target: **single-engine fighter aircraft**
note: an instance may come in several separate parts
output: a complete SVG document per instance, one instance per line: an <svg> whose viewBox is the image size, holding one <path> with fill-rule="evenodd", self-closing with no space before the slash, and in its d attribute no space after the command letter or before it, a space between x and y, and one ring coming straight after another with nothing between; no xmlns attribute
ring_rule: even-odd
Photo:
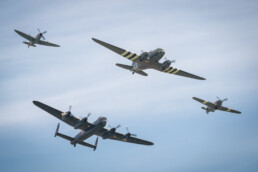
<svg viewBox="0 0 258 172"><path fill-rule="evenodd" d="M148 76L149 75L142 70L149 69L155 69L162 72L178 75L195 79L201 80L205 80L206 79L186 72L170 66L174 61L167 60L167 59L162 63L159 62L161 58L165 55L165 51L163 49L159 48L155 50L148 52L143 52L139 55L130 52L115 46L99 40L94 38L92 38L92 40L118 54L132 61L132 65L131 66L122 64L116 64L117 66L131 71L133 73L131 74L137 73L144 76Z"/></svg>
<svg viewBox="0 0 258 172"><path fill-rule="evenodd" d="M92 148L95 150L97 146L98 140L98 136L95 143L95 145L90 144L83 141L94 135L100 136L104 139L110 139L115 140L132 143L144 145L153 145L153 143L151 142L136 138L135 139L136 135L129 132L127 127L128 134L123 134L116 132L116 129L120 127L120 124L116 127L110 127L110 129L108 129L104 128L107 122L107 121L106 117L99 117L96 121L92 123L88 122L88 118L90 116L90 112L87 116L87 117L81 118L75 117L71 112L71 106L69 107L69 111L65 112L63 112L49 106L37 101L33 101L34 104L40 108L47 112L76 129L80 129L81 131L74 137L72 137L59 133L59 122L58 124L55 135L56 136L62 137L64 139L69 140L72 145L76 146L76 144L78 144Z"/></svg>
<svg viewBox="0 0 258 172"><path fill-rule="evenodd" d="M43 34L47 33L47 31L45 31L41 33L39 29L38 30L39 33L34 37L33 37L22 32L17 30L14 30L15 32L21 36L29 41L30 42L26 42L24 41L23 43L28 45L28 49L31 46L36 47L35 43L36 44L38 44L47 46L60 47L59 45L55 44L49 42L40 40L42 37L45 41L45 36L44 38Z"/></svg>
<svg viewBox="0 0 258 172"><path fill-rule="evenodd" d="M195 97L193 97L193 99L207 106L207 108L203 107L200 107L205 110L206 110L207 115L210 112L215 112L215 110L219 110L229 112L241 114L241 112L225 107L222 106L222 104L223 102L229 100L226 98L222 100L217 96L218 100L216 102L212 103L208 101L203 100Z"/></svg>

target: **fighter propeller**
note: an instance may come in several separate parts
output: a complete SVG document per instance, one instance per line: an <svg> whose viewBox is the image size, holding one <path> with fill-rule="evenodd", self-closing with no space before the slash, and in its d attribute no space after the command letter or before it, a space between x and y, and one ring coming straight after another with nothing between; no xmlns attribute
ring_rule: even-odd
<svg viewBox="0 0 258 172"><path fill-rule="evenodd" d="M226 98L222 100L221 101L220 97L217 96L217 100L218 99L222 102L229 100L227 99L229 98Z"/></svg>
<svg viewBox="0 0 258 172"><path fill-rule="evenodd" d="M46 31L45 31L41 33L39 28L37 29L41 37L45 40L45 37L42 35L48 32Z"/></svg>

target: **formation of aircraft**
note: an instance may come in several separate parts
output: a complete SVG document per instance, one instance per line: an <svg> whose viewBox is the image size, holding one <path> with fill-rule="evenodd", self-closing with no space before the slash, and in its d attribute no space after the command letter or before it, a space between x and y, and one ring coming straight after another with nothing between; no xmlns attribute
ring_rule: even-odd
<svg viewBox="0 0 258 172"><path fill-rule="evenodd" d="M105 127L107 122L107 118L105 117L99 117L96 121L92 123L88 122L88 117L90 116L90 112L87 117L81 118L75 117L71 112L71 106L69 107L69 111L65 112L63 112L49 106L38 101L33 101L34 104L38 107L47 112L76 129L80 129L81 131L74 137L72 137L59 133L59 129L60 125L59 122L54 136L58 136L69 141L75 148L76 144L78 144L91 148L94 150L97 148L98 141L98 137L97 137L94 145L88 143L83 141L94 135L96 135L103 138L104 139L110 139L125 142L138 144L145 145L153 145L153 143L148 141L137 138L136 139L136 134L131 134L127 127L127 134L122 134L118 132L115 130L121 126L119 125L116 127L112 127L110 126L111 129L107 129L103 127Z"/></svg>
<svg viewBox="0 0 258 172"><path fill-rule="evenodd" d="M105 128L107 122L107 118L100 116L97 120L92 123L88 122L88 117L92 114L88 113L87 117L81 118L72 115L71 110L71 105L67 112L63 112L56 109L38 101L32 101L36 106L47 112L76 129L82 130L74 137L69 136L59 133L60 123L58 123L57 128L55 133L55 137L58 136L69 141L74 147L78 144L91 148L94 150L96 150L98 142L98 137L102 137L102 139L110 139L125 142L144 145L153 145L153 143L142 139L136 138L137 135L129 132L128 128L126 128L127 132L126 135L115 131L121 126L111 127L109 124L109 129ZM116 64L117 66L132 72L132 74L136 73L145 76L149 75L142 70L149 69L154 69L165 73L177 75L200 80L205 80L205 78L180 70L171 66L175 61L168 60L164 57L165 53L164 49L158 48L152 51L146 52L142 51L140 55L131 52L115 46L94 38L92 40L110 50L132 61L132 65L119 64L119 63ZM14 31L21 36L30 42L22 42L28 45L28 49L31 46L36 47L35 43L36 44L48 46L59 47L59 45L51 43L46 41L42 41L41 38L45 40L44 34L48 31L41 32L38 28L38 34L34 37L33 37L15 29ZM219 96L217 101L213 103L201 99L193 96L193 99L207 106L208 107L201 107L206 111L207 115L210 112L215 112L215 110L218 110L240 114L241 112L222 106L222 103L228 99L221 100ZM95 144L91 144L84 141L91 137L94 135L97 136ZM162 64L160 61L162 58L166 60Z"/></svg>
<svg viewBox="0 0 258 172"><path fill-rule="evenodd" d="M115 64L119 67L129 70L134 74L135 73L145 76L149 75L142 70L149 69L153 69L170 74L174 74L177 75L191 78L201 80L205 80L205 78L198 76L192 74L178 69L171 66L170 67L171 63L175 62L176 61L166 60L162 63L159 62L161 58L165 55L165 51L163 49L159 48L155 50L148 52L143 52L139 55L115 46L102 41L94 38L92 38L92 40L101 45L122 56L132 61L132 65L119 64Z"/></svg>
<svg viewBox="0 0 258 172"><path fill-rule="evenodd" d="M28 45L28 49L31 46L36 47L35 43L36 44L48 46L56 47L60 47L59 45L55 44L45 41L42 41L41 38L43 38L45 40L45 37L43 36L46 32L47 34L47 32L48 31L40 32L39 28L38 31L39 33L34 37L31 36L20 31L16 30L13 30L22 37L28 40L30 42L26 42L24 41L23 43Z"/></svg>
<svg viewBox="0 0 258 172"><path fill-rule="evenodd" d="M215 110L219 110L233 113L241 114L241 112L235 110L222 106L222 104L223 102L229 100L226 98L222 100L218 97L217 96L218 100L216 102L212 103L208 101L206 101L196 97L193 97L193 99L207 106L207 107L208 108L204 107L201 108L205 110L207 114L210 112L215 112Z"/></svg>

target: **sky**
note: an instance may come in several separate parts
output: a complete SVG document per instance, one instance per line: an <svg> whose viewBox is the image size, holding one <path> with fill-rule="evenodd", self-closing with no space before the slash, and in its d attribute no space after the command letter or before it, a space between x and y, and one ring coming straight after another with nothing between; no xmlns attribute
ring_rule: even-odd
<svg viewBox="0 0 258 172"><path fill-rule="evenodd" d="M102 1L63 1L1 0L0 6L0 97L0 171L105 171L109 172L128 171L142 172L171 171L185 172L194 171L226 172L251 171L258 171L258 118L257 114L258 84L258 60L257 56L258 34L258 2L254 0L230 0L226 1L198 0L167 0L153 1L142 0L120 1L116 0ZM71 104L74 116L85 116L91 111L89 121L92 122L100 116L105 116L111 126L122 125L118 132L126 133L125 125L140 138L154 142L154 146L145 146L100 139L96 152L79 145L75 148L65 140L53 136L59 120L34 105L34 99L66 112ZM208 79L203 81L163 73L153 70L146 70L149 76L144 77L116 67L115 63L131 64L130 61L93 42L90 38L96 38L138 54L143 50L148 51L163 47L167 59L176 60L172 66ZM193 96L214 102L217 96L229 99L222 105L241 111L242 115L218 111L208 115L201 109L202 105L192 99ZM45 36L48 41L61 45L61 48L41 46L27 48L23 43L24 39L15 33L16 29L34 36L38 33L38 27L42 32L47 30ZM78 132L61 121L60 132L74 137ZM86 141L93 144L96 138L94 136Z"/></svg>

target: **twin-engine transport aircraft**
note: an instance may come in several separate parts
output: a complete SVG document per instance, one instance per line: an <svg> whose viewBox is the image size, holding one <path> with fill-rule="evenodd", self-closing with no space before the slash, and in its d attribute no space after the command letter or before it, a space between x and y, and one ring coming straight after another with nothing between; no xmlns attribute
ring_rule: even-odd
<svg viewBox="0 0 258 172"><path fill-rule="evenodd" d="M95 145L90 144L83 141L94 135L100 136L104 139L110 139L115 140L132 143L146 145L153 145L153 143L151 142L140 139L131 136L136 136L135 134L131 134L128 130L128 127L127 129L128 133L127 134L123 134L116 132L116 129L120 127L120 124L116 127L109 127L112 129L108 129L104 128L107 122L107 121L106 117L99 117L96 121L92 123L88 122L88 118L90 115L89 113L88 116L81 119L76 117L71 114L71 105L68 112L63 112L37 101L33 101L34 104L40 108L47 112L76 129L80 129L81 131L74 137L72 137L59 133L59 122L56 131L55 136L58 136L70 141L70 142L75 148L76 144L78 144L92 148L95 150L97 146L98 140L98 136L95 143Z"/></svg>
<svg viewBox="0 0 258 172"><path fill-rule="evenodd" d="M227 98L222 100L218 97L217 96L218 100L216 102L212 103L208 101L203 100L195 97L193 97L193 99L207 106L207 108L203 107L201 108L205 110L206 110L207 115L210 112L215 112L215 110L219 110L229 112L241 114L241 112L225 107L222 106L222 104L223 102L228 100Z"/></svg>
<svg viewBox="0 0 258 172"><path fill-rule="evenodd" d="M41 33L39 29L38 30L39 33L34 37L33 37L22 32L17 30L14 30L15 32L21 36L29 41L30 42L26 42L24 41L23 43L28 45L28 49L31 46L36 47L35 43L36 44L38 44L47 46L60 47L59 45L44 41L40 40L42 37L45 41L45 37L42 35L48 32L46 31L45 31Z"/></svg>
<svg viewBox="0 0 258 172"><path fill-rule="evenodd" d="M155 69L162 72L178 75L195 79L201 80L205 80L206 79L192 74L191 74L170 66L174 61L167 60L162 63L159 62L161 58L165 55L165 51L163 49L159 48L155 50L148 52L143 52L139 55L130 52L102 41L92 38L93 40L94 41L103 46L128 59L132 61L132 65L131 66L122 64L115 64L119 67L129 70L133 73L137 73L144 76L148 76L148 74L144 72L143 71L143 70L148 69Z"/></svg>

